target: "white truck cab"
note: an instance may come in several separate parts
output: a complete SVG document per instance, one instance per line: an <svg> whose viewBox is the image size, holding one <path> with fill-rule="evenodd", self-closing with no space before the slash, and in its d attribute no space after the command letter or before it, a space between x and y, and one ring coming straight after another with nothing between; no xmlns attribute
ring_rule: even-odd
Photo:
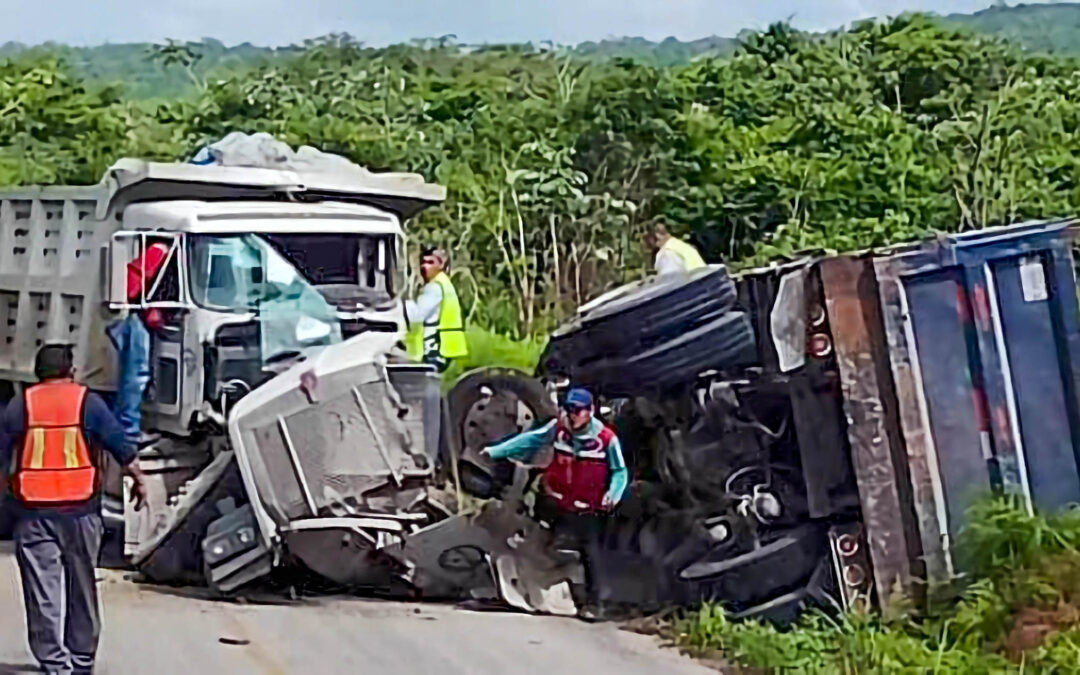
<svg viewBox="0 0 1080 675"><path fill-rule="evenodd" d="M152 336L152 386L146 398L144 427L185 437L210 420L223 427L225 407L311 351L368 331L401 333L405 329L402 296L405 284L403 220L444 199L446 190L414 174L375 174L351 164L346 170L307 172L229 166L157 163L125 158L112 167L98 186L14 188L0 192L0 379L9 396L33 378L33 359L38 347L53 340L75 343L77 376L96 391L115 388L115 355L105 336L105 327L125 311L160 310L167 325ZM169 245L169 255L150 287L133 301L127 297L127 265L157 241Z"/></svg>
<svg viewBox="0 0 1080 675"><path fill-rule="evenodd" d="M152 388L146 400L149 425L175 435L186 435L202 421L223 419L228 406L299 358L365 331L400 333L405 329L401 295L405 284L404 235L397 215L365 204L178 200L132 204L125 209L122 229L112 234L108 247L108 273L103 279L109 306L114 310L159 310L166 320L165 329L152 334ZM127 300L127 266L154 242L170 247L165 262L141 297Z"/></svg>

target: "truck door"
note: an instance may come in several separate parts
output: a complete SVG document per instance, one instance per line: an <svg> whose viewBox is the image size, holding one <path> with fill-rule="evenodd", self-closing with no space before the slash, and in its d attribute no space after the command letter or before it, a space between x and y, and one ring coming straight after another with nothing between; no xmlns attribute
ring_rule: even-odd
<svg viewBox="0 0 1080 675"><path fill-rule="evenodd" d="M162 416L180 415L183 385L183 352L186 314L188 309L185 257L182 234L173 232L143 231L122 231L113 235L109 250L108 298L110 307L115 310L137 311L147 317L152 311L162 318L161 325L151 329L151 381L144 400L144 408ZM156 270L146 267L162 249L168 249ZM155 244L159 249L152 255L145 255ZM141 287L132 294L128 292L133 286Z"/></svg>

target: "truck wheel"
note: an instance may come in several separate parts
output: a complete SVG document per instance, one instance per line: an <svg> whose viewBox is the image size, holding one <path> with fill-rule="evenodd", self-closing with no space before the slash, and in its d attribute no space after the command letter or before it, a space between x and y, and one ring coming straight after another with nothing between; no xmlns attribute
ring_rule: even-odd
<svg viewBox="0 0 1080 675"><path fill-rule="evenodd" d="M553 335L540 366L544 371L573 375L573 370L600 358L628 354L646 349L720 316L735 306L736 288L723 266L702 269L676 279L654 278L626 286L611 293L611 299L583 311L577 319Z"/></svg>
<svg viewBox="0 0 1080 675"><path fill-rule="evenodd" d="M508 462L491 463L480 458L478 452L485 446L548 421L556 415L555 404L539 381L519 371L493 368L471 372L462 377L447 395L450 425L447 439L457 444L460 463L472 465L462 472L475 480L477 471L493 476L497 485L507 484L513 479L513 465ZM470 479L469 483L479 485L478 481Z"/></svg>
<svg viewBox="0 0 1080 675"><path fill-rule="evenodd" d="M697 599L722 601L733 611L737 612L790 592L806 584L824 556L829 555L824 531L816 525L809 524L767 534L761 547L732 557L718 556L714 559L708 554L679 571L680 580L690 585Z"/></svg>

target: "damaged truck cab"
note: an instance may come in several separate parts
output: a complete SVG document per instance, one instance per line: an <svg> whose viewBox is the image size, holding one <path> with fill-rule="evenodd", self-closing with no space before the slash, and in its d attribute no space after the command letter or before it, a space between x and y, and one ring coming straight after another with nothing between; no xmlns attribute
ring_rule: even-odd
<svg viewBox="0 0 1080 675"><path fill-rule="evenodd" d="M92 389L107 394L116 388L116 355L105 328L125 312L160 311L163 326L151 332L151 383L143 402L143 429L157 439L140 449L140 462L150 481L149 509L136 513L124 504L119 470L108 466L105 484L105 518L113 532L123 532L124 553L152 577L171 580L208 574L201 539L225 531L237 542L269 541L274 533L259 532L254 514L243 512L258 492L249 464L237 463L227 433L234 409L245 397L326 350L360 337L333 354L335 370L361 367L398 409L392 416L411 438L409 458L430 471L438 429L438 383L432 369L406 362L398 344L404 333L405 241L401 222L445 198L445 190L413 174L374 174L353 165L350 171L304 172L248 167L157 163L126 159L113 166L97 186L12 188L0 195L0 400L15 396L33 380L33 358L40 345L60 341L75 345L77 377ZM136 298L128 296L128 267L155 243L168 249L164 261ZM310 391L316 386L311 369L296 386ZM386 421L384 411L367 410L369 422ZM168 545L192 536L197 545ZM397 477L410 471L396 466L390 473ZM283 455L297 460L294 447ZM304 472L296 462L288 472Z"/></svg>
<svg viewBox="0 0 1080 675"><path fill-rule="evenodd" d="M108 305L115 310L142 311L156 308L165 318L164 330L152 332L152 388L146 406L148 428L178 436L189 436L207 423L223 427L229 406L298 359L364 331L401 333L404 316L400 307L402 231L395 215L362 204L270 202L212 202L183 200L134 204L125 209L123 229L112 235L108 248ZM129 303L126 297L126 267L155 242L167 244L170 253L141 298Z"/></svg>

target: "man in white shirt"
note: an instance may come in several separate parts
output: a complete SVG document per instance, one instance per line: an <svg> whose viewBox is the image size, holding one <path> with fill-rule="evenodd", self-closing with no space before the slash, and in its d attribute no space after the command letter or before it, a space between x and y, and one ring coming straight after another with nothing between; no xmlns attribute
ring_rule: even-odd
<svg viewBox="0 0 1080 675"><path fill-rule="evenodd" d="M663 223L656 223L646 236L646 242L655 254L655 269L658 275L685 273L707 266L700 254L694 246L672 236Z"/></svg>

